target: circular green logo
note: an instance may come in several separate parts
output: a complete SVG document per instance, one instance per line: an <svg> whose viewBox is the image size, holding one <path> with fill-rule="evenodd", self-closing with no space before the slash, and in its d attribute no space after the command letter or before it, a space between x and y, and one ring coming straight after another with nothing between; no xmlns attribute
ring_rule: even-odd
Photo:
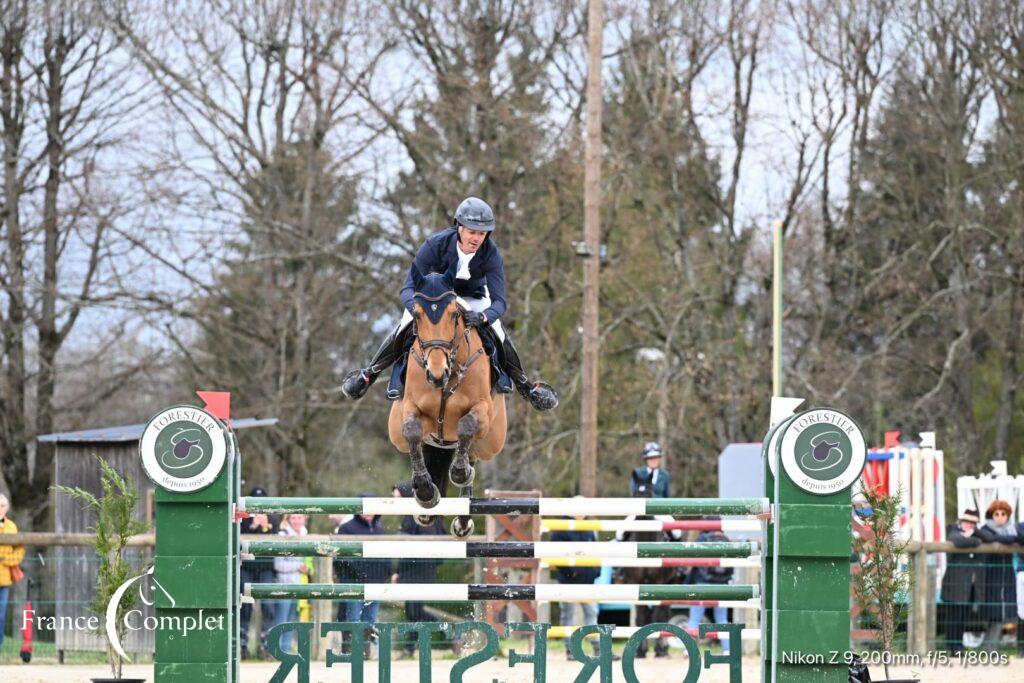
<svg viewBox="0 0 1024 683"><path fill-rule="evenodd" d="M845 470L852 458L852 448L849 437L834 426L825 424L818 424L805 429L796 440L796 464L804 474L814 479L824 481L832 479Z"/></svg>
<svg viewBox="0 0 1024 683"><path fill-rule="evenodd" d="M158 461L162 470L182 478L192 477L201 473L209 463L213 454L213 444L210 435L194 422L182 420L174 422L159 431L154 442Z"/></svg>
<svg viewBox="0 0 1024 683"><path fill-rule="evenodd" d="M817 495L831 495L850 488L860 476L866 464L866 442L858 425L847 414L831 409L812 409L791 417L778 428L769 441L769 447L777 448L778 455L784 470L792 482L804 491Z"/></svg>
<svg viewBox="0 0 1024 683"><path fill-rule="evenodd" d="M227 438L223 425L215 418L204 410L191 406L177 406L163 410L152 418L145 428L140 444L140 451L144 470L155 483L170 491L189 492L201 489L213 482L224 466L227 450Z"/></svg>

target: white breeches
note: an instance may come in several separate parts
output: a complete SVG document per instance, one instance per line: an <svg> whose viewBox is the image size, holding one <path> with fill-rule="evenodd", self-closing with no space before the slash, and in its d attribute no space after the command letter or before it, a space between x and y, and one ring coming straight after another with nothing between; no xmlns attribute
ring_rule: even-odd
<svg viewBox="0 0 1024 683"><path fill-rule="evenodd" d="M459 302L466 308L473 311L482 312L489 308L492 303L488 294L480 298L465 298L459 297ZM504 342L505 336L500 320L495 320L490 326L500 342ZM402 318L399 324L399 330L404 329L413 319L408 310L404 310Z"/></svg>

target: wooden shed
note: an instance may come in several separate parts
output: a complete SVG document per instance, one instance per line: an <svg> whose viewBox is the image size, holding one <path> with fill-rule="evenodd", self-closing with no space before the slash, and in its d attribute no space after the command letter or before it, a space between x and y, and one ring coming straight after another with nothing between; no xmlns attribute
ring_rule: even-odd
<svg viewBox="0 0 1024 683"><path fill-rule="evenodd" d="M49 434L38 437L39 441L55 444L53 484L85 489L96 494L100 492L100 467L96 458L102 458L124 477L134 482L139 493L139 504L136 511L137 518L152 522L153 485L143 472L139 454L139 443L146 424L135 424L77 431ZM60 624L63 616L72 619L89 616L88 605L93 598L97 574L97 559L95 553L88 547L57 547L52 549L51 559L54 563L55 595L55 616ZM51 502L54 513L54 531L58 533L75 532L92 532L96 516L66 496L54 493ZM55 634L55 642L61 661L66 651L103 651L106 647L105 639L83 630L59 628ZM129 653L152 653L154 648L153 631L141 629L129 632L123 645ZM257 419L232 419L231 425L234 430L273 425L277 418ZM152 556L152 548L132 548L140 568L148 566ZM152 614L152 609L140 603L146 617Z"/></svg>

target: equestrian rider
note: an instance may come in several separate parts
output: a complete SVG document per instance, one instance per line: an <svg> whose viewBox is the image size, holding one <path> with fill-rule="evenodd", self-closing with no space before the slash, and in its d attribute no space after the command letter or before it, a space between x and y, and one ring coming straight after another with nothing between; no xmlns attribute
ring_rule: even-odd
<svg viewBox="0 0 1024 683"><path fill-rule="evenodd" d="M670 473L661 467L663 452L661 445L657 442L651 441L644 445L642 456L646 466L636 468L631 475L630 487L632 496L637 496L639 491L655 498L664 498L671 497L670 488ZM650 491L642 491L643 487L647 487Z"/></svg>
<svg viewBox="0 0 1024 683"><path fill-rule="evenodd" d="M456 209L453 225L429 237L416 254L400 296L406 310L399 325L385 339L367 367L348 374L342 385L342 392L352 400L362 397L378 375L400 358L412 344L412 312L414 305L414 268L423 276L433 272L445 273L457 259L458 267L454 291L469 306L464 317L466 325L477 329L489 353L497 358L498 365L510 378L521 395L539 410L548 410L557 406L559 398L553 388L545 382L532 382L528 379L511 338L501 325L500 318L506 311L504 266L499 247L490 236L495 227L493 211L487 203L475 197L468 197ZM393 375L387 398L394 400L401 397L400 378ZM499 381L498 390L505 394L512 390L506 382Z"/></svg>

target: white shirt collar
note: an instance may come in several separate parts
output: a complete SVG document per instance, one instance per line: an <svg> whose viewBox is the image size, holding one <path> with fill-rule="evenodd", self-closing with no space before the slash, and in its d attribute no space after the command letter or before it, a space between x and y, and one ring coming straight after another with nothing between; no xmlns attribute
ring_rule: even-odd
<svg viewBox="0 0 1024 683"><path fill-rule="evenodd" d="M466 253L461 249L461 245L457 241L456 245L459 262L456 278L459 279L467 280L471 278L469 267L469 263L477 252Z"/></svg>

